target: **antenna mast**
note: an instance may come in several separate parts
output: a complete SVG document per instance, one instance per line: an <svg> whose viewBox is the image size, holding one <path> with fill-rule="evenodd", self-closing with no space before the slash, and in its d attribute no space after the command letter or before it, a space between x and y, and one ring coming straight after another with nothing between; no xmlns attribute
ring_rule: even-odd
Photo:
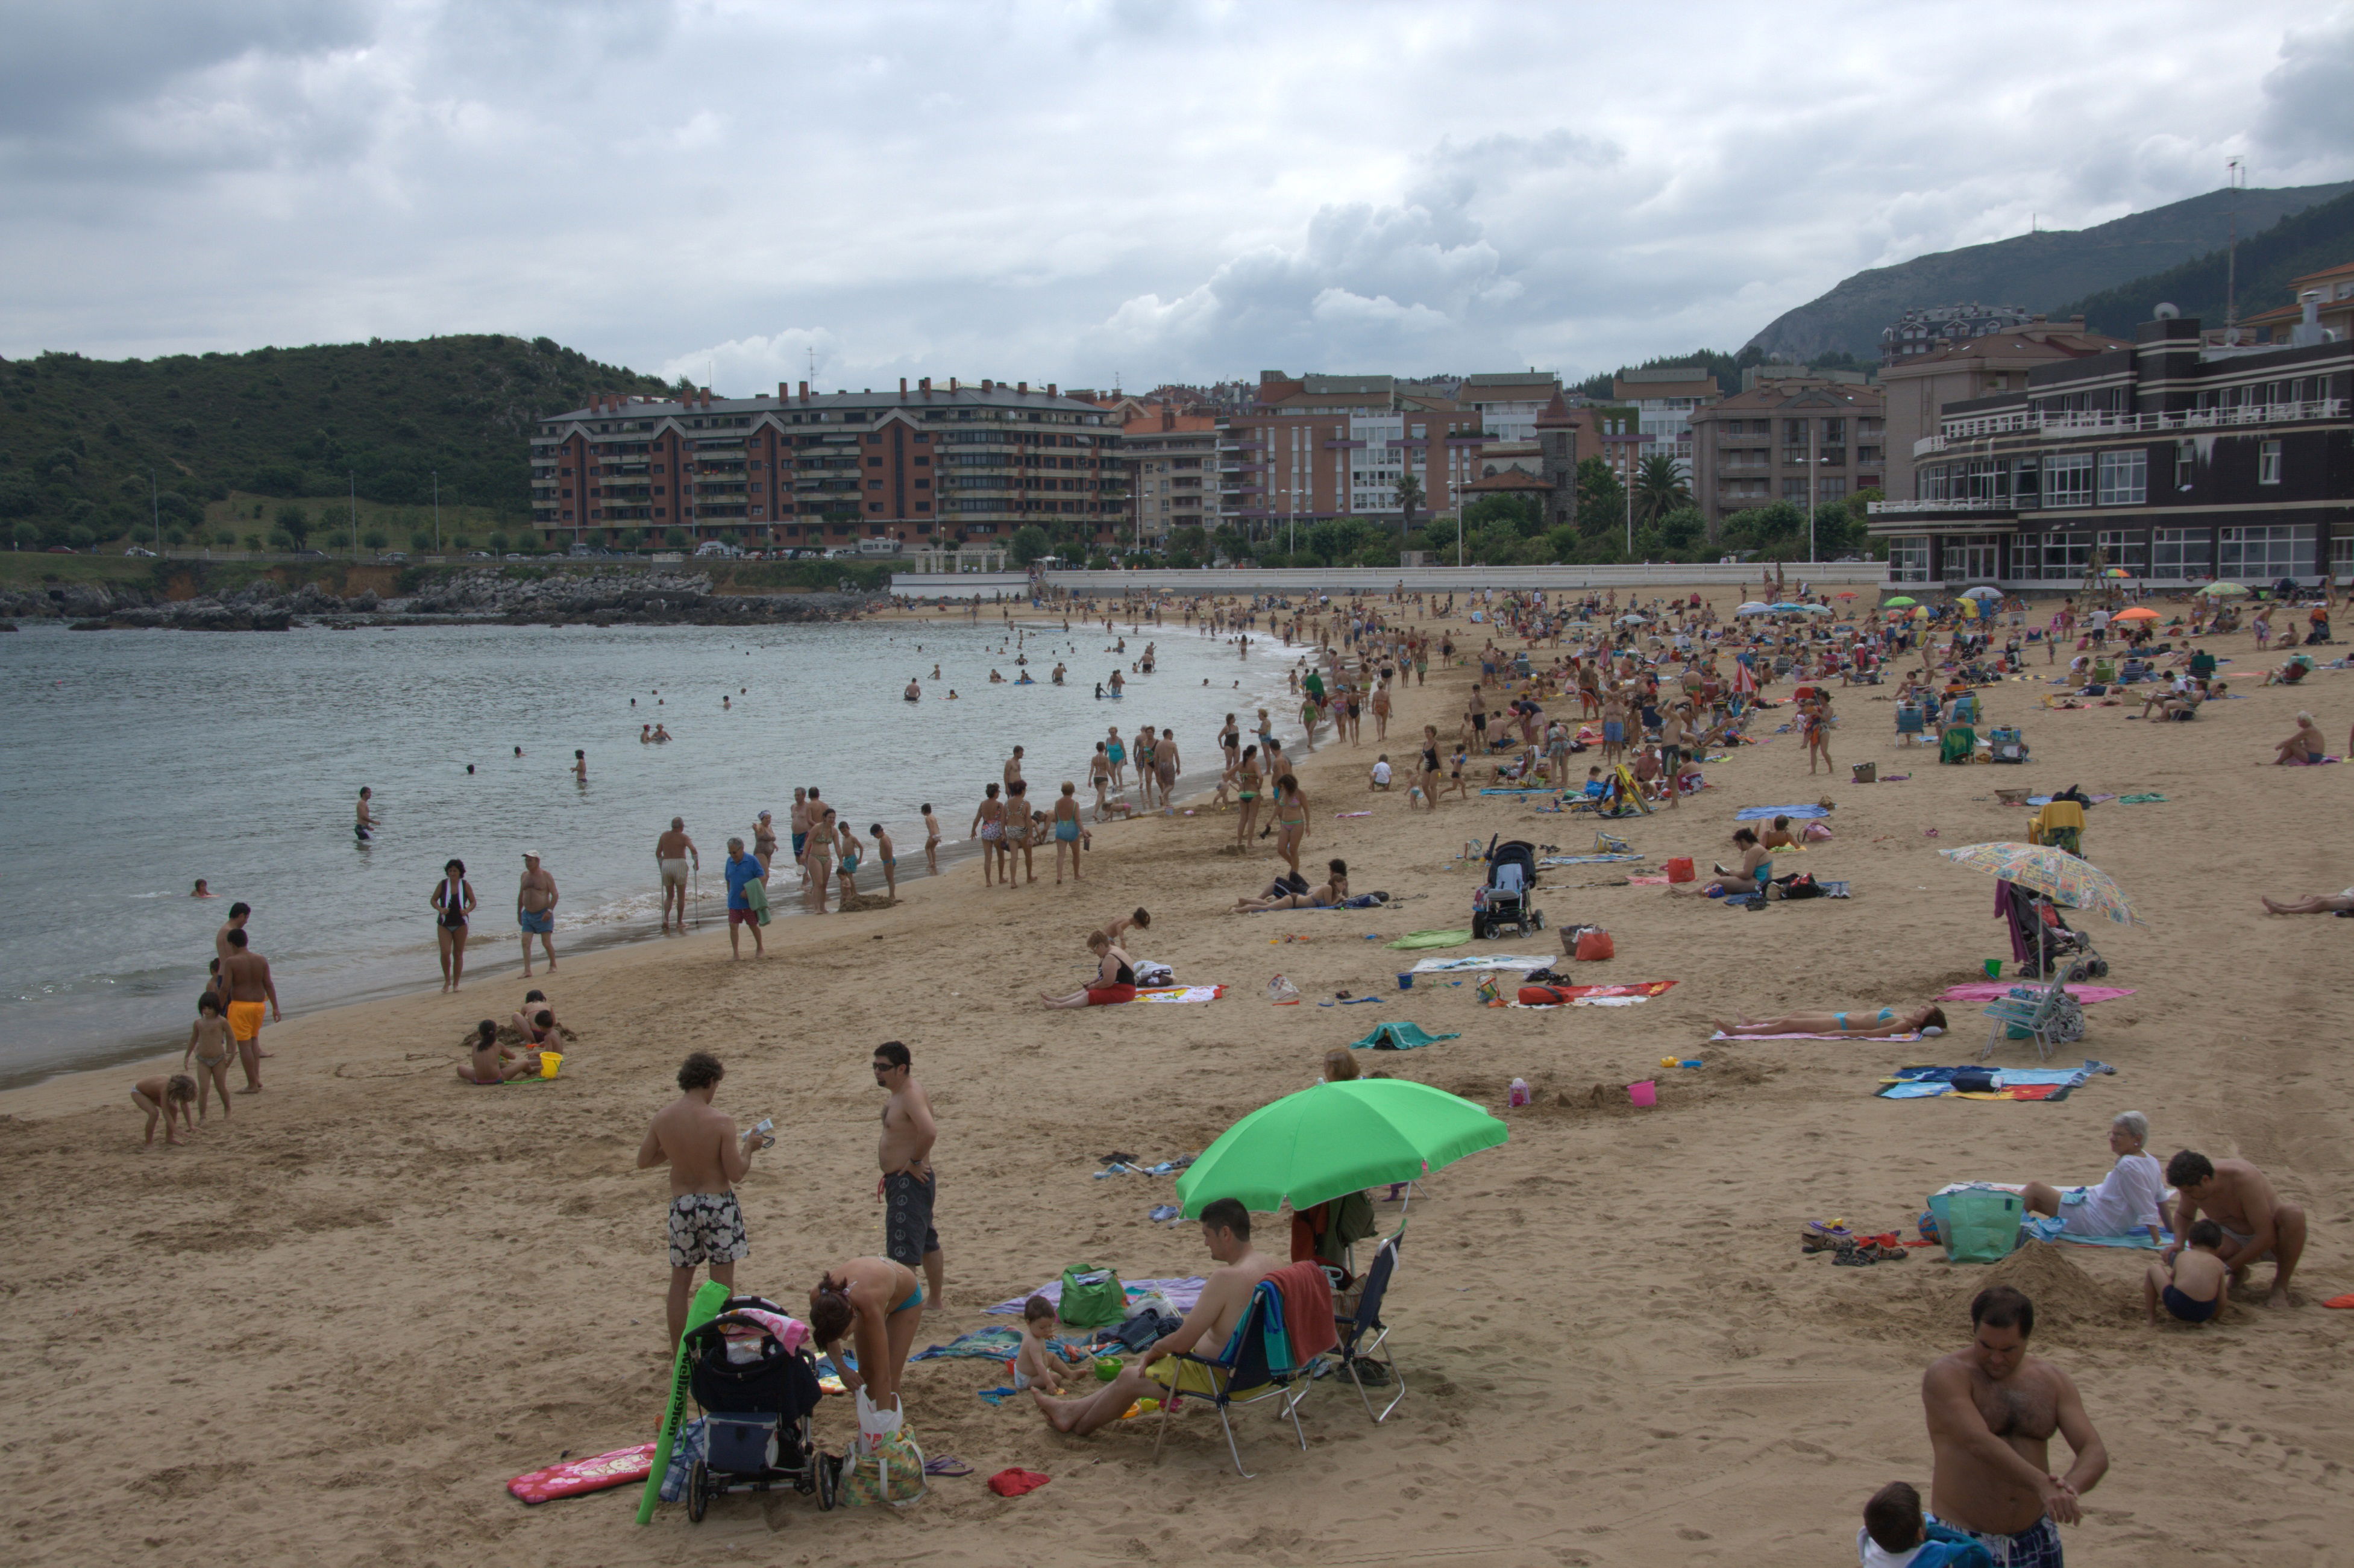
<svg viewBox="0 0 2354 1568"><path fill-rule="evenodd" d="M2229 201L2229 237L2227 251L2227 291L2225 343L2235 345L2237 342L2236 312L2236 196L2244 178L2244 159L2235 156L2227 160L2227 187L2232 193Z"/></svg>

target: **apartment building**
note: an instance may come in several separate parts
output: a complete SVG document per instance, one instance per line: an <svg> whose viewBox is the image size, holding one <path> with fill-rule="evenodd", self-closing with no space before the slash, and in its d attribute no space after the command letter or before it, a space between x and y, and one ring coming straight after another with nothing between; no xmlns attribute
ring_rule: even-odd
<svg viewBox="0 0 2354 1568"><path fill-rule="evenodd" d="M1219 456L1221 437L1218 418L1209 411L1187 411L1168 404L1149 404L1139 407L1121 427L1121 452L1129 482L1130 510L1127 543L1137 548L1158 548L1173 529L1191 527L1216 528L1221 524Z"/></svg>
<svg viewBox="0 0 2354 1568"><path fill-rule="evenodd" d="M1091 537L1111 537L1129 514L1119 428L1102 408L1023 383L933 384L926 377L912 389L903 378L898 392L811 394L808 383L748 398L611 398L542 419L530 443L534 524L549 545L599 541L615 530L684 531L691 539L722 538L750 546L843 545L868 538L940 546L1007 535L1024 523L1054 524Z"/></svg>
<svg viewBox="0 0 2354 1568"><path fill-rule="evenodd" d="M1288 376L1279 371L1266 371L1251 410L1225 417L1220 453L1221 512L1262 538L1279 527L1344 516L1404 522L1397 493L1400 478L1412 474L1425 496L1416 513L1423 517L1454 510L1461 485L1479 476L1478 453L1486 441L1479 414L1441 397L1413 393L1393 376Z"/></svg>
<svg viewBox="0 0 2354 1568"><path fill-rule="evenodd" d="M1870 528L1889 540L1892 577L1905 583L2073 587L2108 568L2158 584L2220 578L2252 584L2354 575L2354 342L2327 336L2317 323L2301 343L2232 345L2210 342L2197 319L2165 314L2137 328L2136 341L2104 352L2044 358L2014 388L1945 401L1933 429L1914 442L1914 494L1874 505Z"/></svg>
<svg viewBox="0 0 2354 1568"><path fill-rule="evenodd" d="M1484 429L1497 440L1514 442L1533 441L1537 418L1563 389L1558 376L1532 370L1523 373L1483 373L1466 376L1455 388L1452 399L1458 408L1479 413Z"/></svg>
<svg viewBox="0 0 2354 1568"><path fill-rule="evenodd" d="M2289 344L2296 340L2299 326L2334 332L2341 339L2354 339L2354 261L2296 278L2291 284L2293 302L2243 318L2237 323L2242 344Z"/></svg>
<svg viewBox="0 0 2354 1568"><path fill-rule="evenodd" d="M2120 340L2086 330L2082 316L2056 324L2037 314L2025 326L1957 340L1882 367L1881 384L1886 394L1890 457L1883 487L1892 500L1914 496L1912 452L1918 441L1936 432L1940 409L1946 404L2023 388L2030 373L2043 366L2089 357L2126 346Z"/></svg>
<svg viewBox="0 0 2354 1568"><path fill-rule="evenodd" d="M1614 378L1613 401L1632 407L1637 412L1639 434L1650 438L1646 446L1673 457L1685 475L1691 475L1694 446L1690 419L1696 411L1715 403L1721 391L1713 376L1687 366L1624 371Z"/></svg>
<svg viewBox="0 0 2354 1568"><path fill-rule="evenodd" d="M1961 305L1909 309L1882 333L1882 367L1978 337L2042 321L2020 307L2002 305L1988 306L1974 302Z"/></svg>
<svg viewBox="0 0 2354 1568"><path fill-rule="evenodd" d="M1807 511L1882 485L1886 469L1885 397L1880 387L1812 376L1759 380L1748 389L1693 412L1691 419L1694 439L1693 495L1708 518L1708 538L1717 539L1724 518L1744 509L1785 500Z"/></svg>

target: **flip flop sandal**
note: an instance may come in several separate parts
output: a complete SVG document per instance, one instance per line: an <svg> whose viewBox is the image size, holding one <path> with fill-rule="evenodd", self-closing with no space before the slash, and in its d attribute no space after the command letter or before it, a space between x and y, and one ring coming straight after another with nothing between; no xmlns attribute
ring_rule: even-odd
<svg viewBox="0 0 2354 1568"><path fill-rule="evenodd" d="M1834 1266L1865 1266L1876 1264L1876 1257L1857 1247L1850 1246L1840 1249L1832 1259Z"/></svg>
<svg viewBox="0 0 2354 1568"><path fill-rule="evenodd" d="M936 1456L927 1459L923 1472L928 1477L959 1477L973 1474L973 1467L951 1456Z"/></svg>

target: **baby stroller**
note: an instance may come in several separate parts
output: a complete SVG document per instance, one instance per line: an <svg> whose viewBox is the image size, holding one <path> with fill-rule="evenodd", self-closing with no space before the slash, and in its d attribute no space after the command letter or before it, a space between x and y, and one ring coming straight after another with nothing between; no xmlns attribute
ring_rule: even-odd
<svg viewBox="0 0 2354 1568"><path fill-rule="evenodd" d="M2011 933L2014 956L2022 954L2014 971L2024 979L2061 979L2077 983L2108 975L2109 966L2084 934L2069 927L2054 904L2015 883L2004 882L2005 896L2004 916Z"/></svg>
<svg viewBox="0 0 2354 1568"><path fill-rule="evenodd" d="M712 1321L688 1332L685 1342L690 1360L690 1390L704 1416L704 1454L691 1462L685 1496L690 1521L701 1522L713 1498L734 1490L763 1492L787 1485L805 1495L814 1493L822 1510L834 1507L843 1463L816 1447L810 1420L821 1399L815 1357L801 1325L791 1322L775 1303L757 1297L732 1297Z"/></svg>
<svg viewBox="0 0 2354 1568"><path fill-rule="evenodd" d="M1475 894L1472 924L1473 937L1485 939L1509 929L1521 936L1543 928L1543 916L1531 902L1536 875L1536 853L1533 845L1524 841L1498 842L1492 838L1485 857L1489 867L1487 884Z"/></svg>

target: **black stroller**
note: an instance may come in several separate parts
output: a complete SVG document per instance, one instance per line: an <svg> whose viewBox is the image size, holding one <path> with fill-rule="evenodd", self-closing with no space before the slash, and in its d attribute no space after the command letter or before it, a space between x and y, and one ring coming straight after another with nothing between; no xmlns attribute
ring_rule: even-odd
<svg viewBox="0 0 2354 1568"><path fill-rule="evenodd" d="M1510 930L1522 937L1543 928L1543 915L1533 906L1532 896L1537 873L1535 846L1525 841L1498 842L1492 838L1485 857L1489 869L1486 885L1475 894L1472 927L1474 938L1483 939Z"/></svg>
<svg viewBox="0 0 2354 1568"><path fill-rule="evenodd" d="M811 1422L821 1398L814 1352L806 1344L789 1351L769 1325L746 1313L747 1308L780 1319L786 1315L775 1303L757 1297L732 1297L715 1319L687 1334L691 1393L704 1417L704 1454L690 1464L685 1498L690 1521L701 1522L712 1498L737 1490L763 1492L786 1485L805 1495L814 1493L822 1510L833 1508L838 1493L842 1460L818 1450Z"/></svg>
<svg viewBox="0 0 2354 1568"><path fill-rule="evenodd" d="M2005 918L2010 932L2018 976L2030 979L2057 979L2078 983L2107 975L2110 968L2086 935L2069 927L2054 904L2015 883L2006 881Z"/></svg>

